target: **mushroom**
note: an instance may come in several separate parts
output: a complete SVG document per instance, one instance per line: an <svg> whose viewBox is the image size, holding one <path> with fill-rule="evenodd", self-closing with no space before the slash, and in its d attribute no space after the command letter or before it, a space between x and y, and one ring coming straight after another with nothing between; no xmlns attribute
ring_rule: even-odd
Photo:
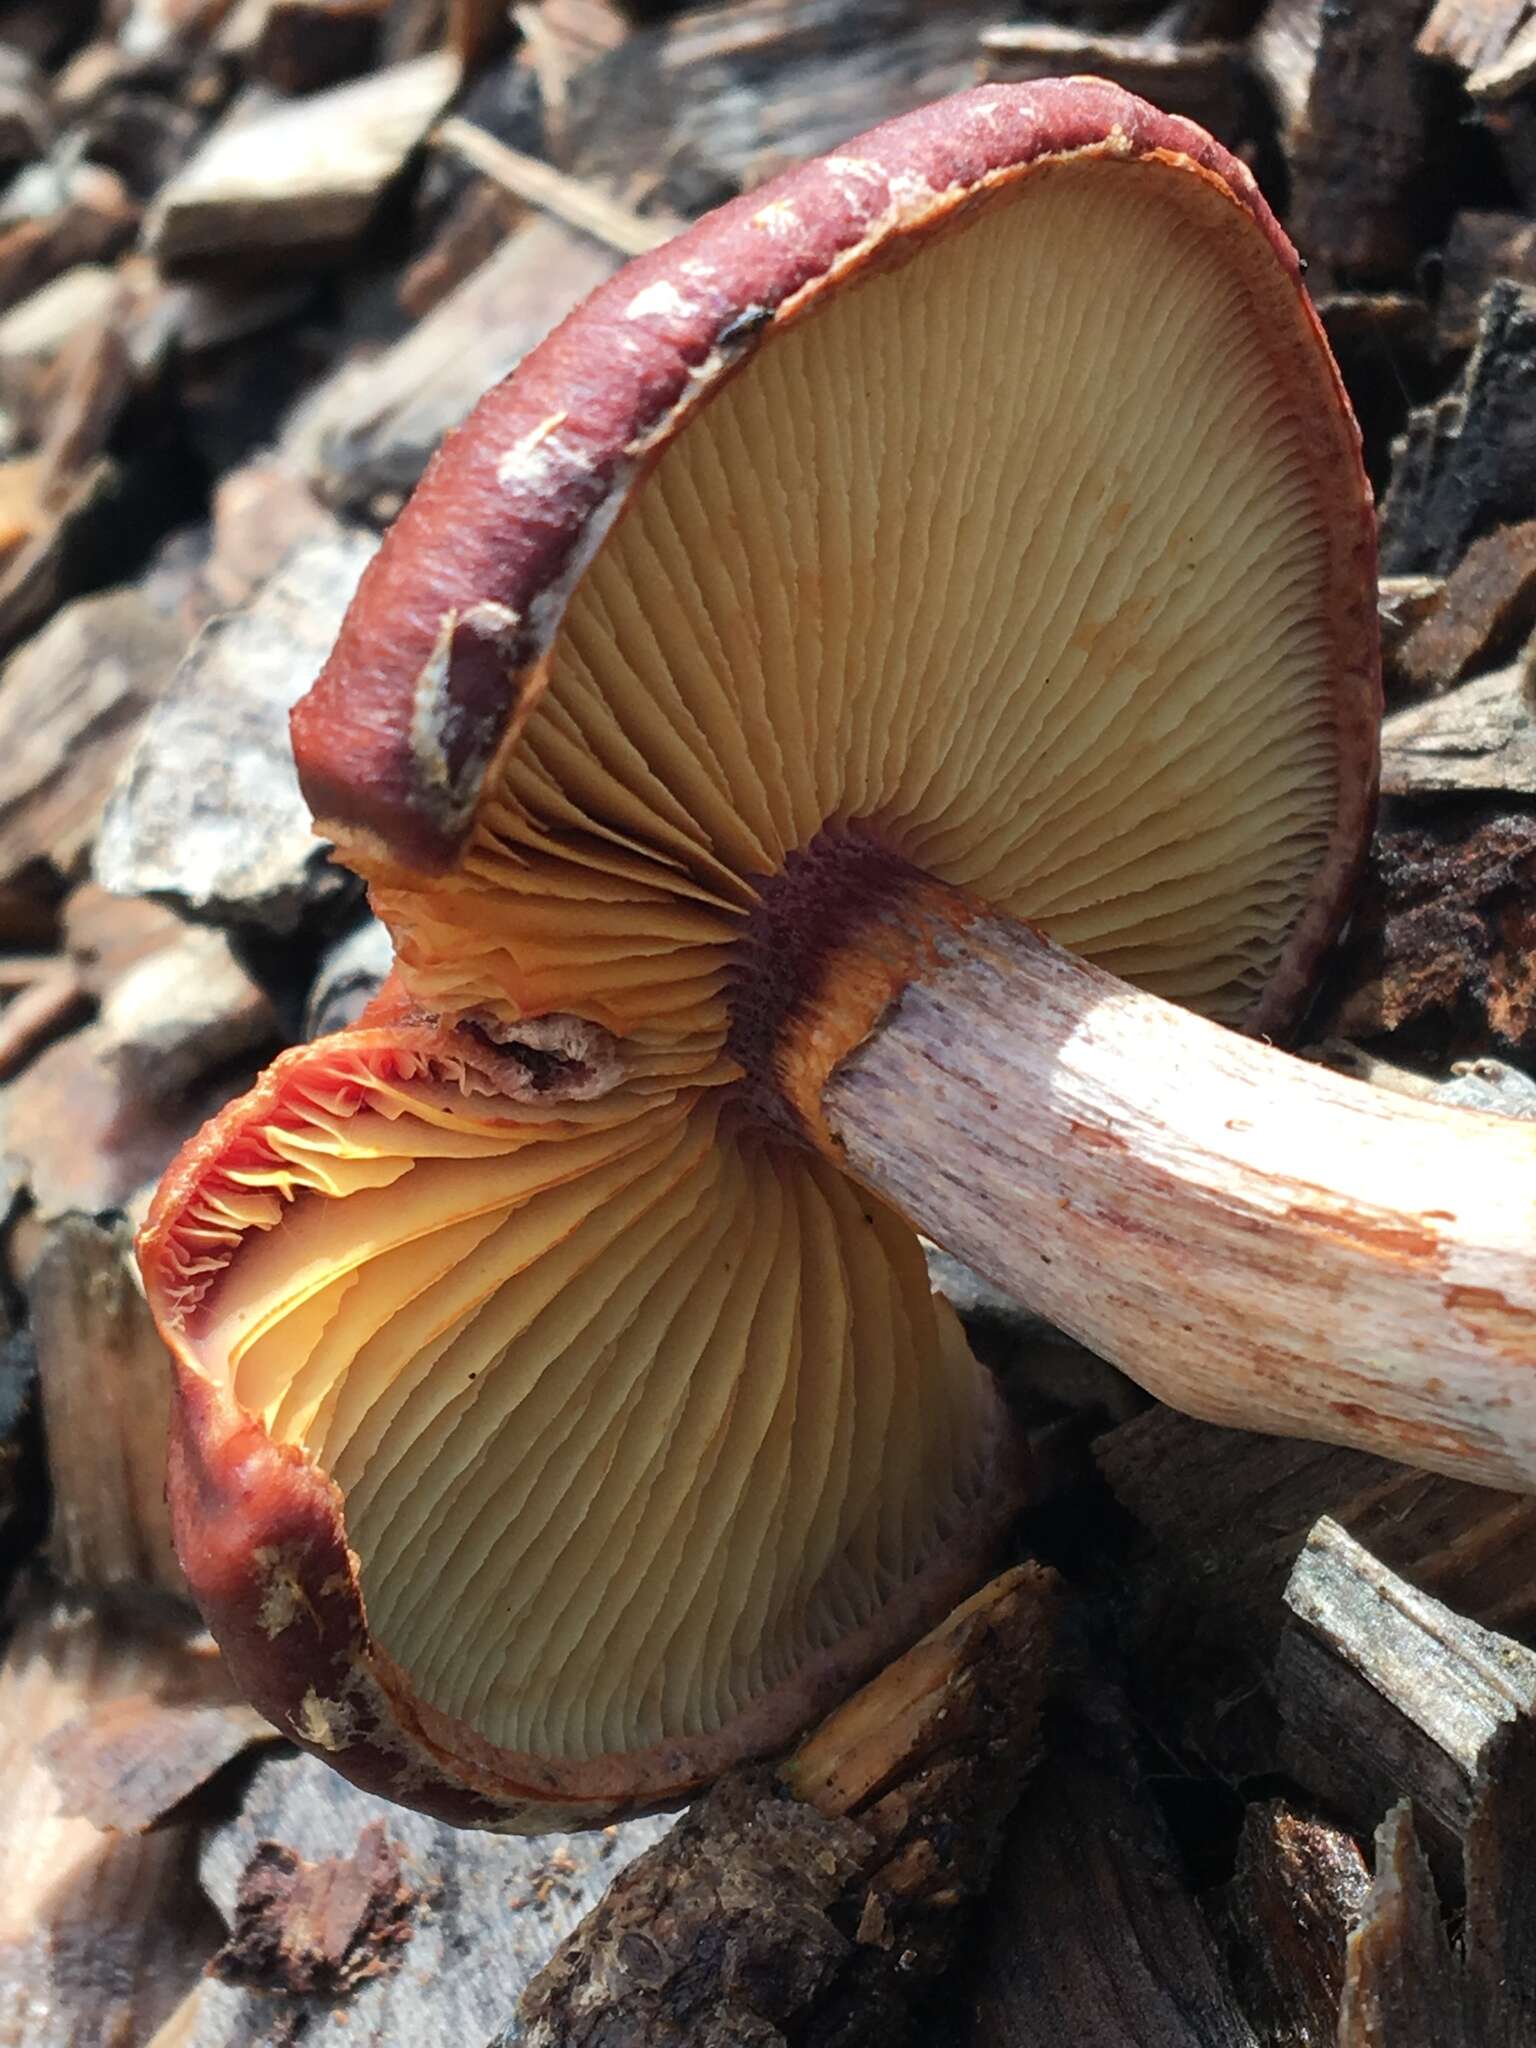
<svg viewBox="0 0 1536 2048"><path fill-rule="evenodd" d="M454 1819L507 1827L573 1826L681 1798L735 1759L775 1751L974 1585L1027 1484L1026 1459L947 1305L928 1293L916 1225L1187 1409L1362 1444L1485 1480L1535 1484L1536 1132L1378 1097L1274 1051L1344 914L1372 815L1378 709L1372 512L1352 416L1290 249L1245 168L1200 131L1094 79L978 89L896 121L718 212L600 289L449 439L372 564L293 736L310 805L396 938L396 974L357 1027L288 1054L188 1147L167 1177L140 1243L147 1288L177 1363L171 1501L186 1572L246 1691L276 1722L361 1782Z"/></svg>

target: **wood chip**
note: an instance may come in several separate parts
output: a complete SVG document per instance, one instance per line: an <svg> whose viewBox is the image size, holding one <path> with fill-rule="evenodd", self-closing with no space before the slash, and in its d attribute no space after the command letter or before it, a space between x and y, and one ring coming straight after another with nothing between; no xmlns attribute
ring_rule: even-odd
<svg viewBox="0 0 1536 2048"><path fill-rule="evenodd" d="M1422 798L1469 792L1506 792L1525 795L1536 788L1536 717L1523 692L1524 669L1517 665L1467 683L1445 696L1389 714L1382 729L1382 788L1389 795Z"/></svg>
<svg viewBox="0 0 1536 2048"><path fill-rule="evenodd" d="M1419 697L1444 694L1471 671L1509 659L1536 623L1536 519L1499 527L1471 544L1445 583L1439 603L1394 651L1393 670L1396 680Z"/></svg>
<svg viewBox="0 0 1536 2048"><path fill-rule="evenodd" d="M1348 1979L1338 2035L1338 2048L1479 2048L1478 2037L1472 2033L1431 1872L1415 1833L1412 1808L1406 1800L1394 1807L1375 1835L1376 1875L1359 1925L1350 1938Z"/></svg>
<svg viewBox="0 0 1536 2048"><path fill-rule="evenodd" d="M1177 1856L1153 1806L1119 1771L1086 1755L1057 1756L1025 1796L980 1928L966 2048L1039 2048L1056 2043L1092 2048L1260 2048L1236 1999L1206 1921L1179 1871Z"/></svg>
<svg viewBox="0 0 1536 2048"><path fill-rule="evenodd" d="M1449 103L1442 104L1435 73L1417 60L1412 44L1424 10L1420 0L1342 0L1338 5L1286 7L1283 14L1303 17L1288 36L1277 26L1258 47L1268 71L1289 70L1278 95L1290 114L1284 138L1291 171L1290 232L1305 255L1340 283L1408 276L1421 249L1433 240L1446 186L1433 173L1449 132Z"/></svg>
<svg viewBox="0 0 1536 2048"><path fill-rule="evenodd" d="M0 1670L0 2040L9 2048L83 2048L83 2044L147 2042L193 1990L218 1940L217 1924L192 1875L190 1832L178 1826L144 1838L103 1834L89 1820L71 1816L38 1747L62 1725L128 1694L176 1692L203 1655L189 1642L185 1622L154 1608L51 1605L39 1595L27 1601Z"/></svg>
<svg viewBox="0 0 1536 2048"><path fill-rule="evenodd" d="M277 1732L256 1711L233 1698L219 1658L210 1655L206 1675L207 1698L161 1699L142 1693L114 1701L59 1728L38 1750L59 1785L62 1813L86 1817L99 1829L143 1834L163 1824L234 1761L255 1746L278 1741Z"/></svg>
<svg viewBox="0 0 1536 2048"><path fill-rule="evenodd" d="M1281 1756L1287 1770L1334 1811L1361 1829L1404 1794L1412 1797L1442 1868L1459 1872L1461 1839L1471 1819L1485 1751L1504 1723L1536 1712L1536 1653L1467 1620L1392 1573L1335 1523L1325 1517L1312 1531L1286 1590L1292 1618L1280 1643L1275 1682L1282 1720Z"/></svg>
<svg viewBox="0 0 1536 2048"><path fill-rule="evenodd" d="M1503 277L1525 286L1536 285L1536 226L1524 214L1500 211L1465 210L1454 216L1441 257L1441 281L1436 313L1436 334L1441 349L1460 353L1475 347L1482 301L1496 280Z"/></svg>
<svg viewBox="0 0 1536 2048"><path fill-rule="evenodd" d="M1036 1754L1039 1716L1059 1594L1052 1574L1025 1565L995 1581L834 1713L782 1769L792 1799L761 1769L731 1774L692 1807L668 1838L634 1863L526 1993L517 2024L501 2040L528 2048L594 2048L619 2040L633 2048L682 2048L685 2043L836 2039L845 2048L867 2048L905 2036L912 1995L951 1959L961 1927L957 1908L987 1888L1002 1829Z"/></svg>
<svg viewBox="0 0 1536 2048"><path fill-rule="evenodd" d="M486 389L510 371L577 302L618 268L617 254L552 218L540 218L515 230L493 256L390 350L346 367L318 387L294 416L283 446L324 499L345 511L392 515L417 480L443 435L459 424Z"/></svg>
<svg viewBox="0 0 1536 2048"><path fill-rule="evenodd" d="M1414 45L1420 55L1431 60L1450 63L1465 75L1499 59L1531 13L1530 0L1434 0Z"/></svg>
<svg viewBox="0 0 1536 2048"><path fill-rule="evenodd" d="M298 547L244 610L211 621L193 644L125 764L103 820L96 853L96 874L108 889L168 899L189 915L291 934L309 910L348 903L358 893L353 878L329 861L299 790L288 734L288 715L327 653L375 541L367 534L335 529Z"/></svg>
<svg viewBox="0 0 1536 2048"><path fill-rule="evenodd" d="M30 1285L29 1304L37 1352L44 1431L54 1504L48 1551L55 1568L66 1584L88 1588L146 1586L184 1595L184 1581L173 1554L163 1488L169 1405L169 1361L131 1269L131 1242L126 1228L74 1214L51 1227Z"/></svg>
<svg viewBox="0 0 1536 2048"><path fill-rule="evenodd" d="M230 1937L211 1962L211 1972L227 1983L300 1996L344 1997L367 1979L385 1975L401 1967L421 1898L405 1875L400 1850L380 1820L365 1827L351 1855L310 1863L282 1843L262 1842L241 1876Z"/></svg>
<svg viewBox="0 0 1536 2048"><path fill-rule="evenodd" d="M454 57L441 55L417 59L291 103L262 108L248 102L225 119L183 171L161 192L145 224L146 245L166 265L235 254L249 267L307 251L333 251L363 233L381 199L457 89L460 71Z"/></svg>
<svg viewBox="0 0 1536 2048"><path fill-rule="evenodd" d="M1234 150L1251 140L1262 128L1255 81L1243 43L1172 41L1141 35L1097 35L1046 23L996 25L983 31L984 76L997 82L1089 75L1107 78L1168 111L1196 121Z"/></svg>
<svg viewBox="0 0 1536 2048"><path fill-rule="evenodd" d="M1247 1809L1239 1845L1236 1873L1209 1908L1237 1995L1262 2041L1303 2047L1335 2041L1345 1977L1346 1941L1370 1890L1370 1874L1356 1841L1344 1831L1274 1801Z"/></svg>
<svg viewBox="0 0 1536 2048"><path fill-rule="evenodd" d="M130 586L79 600L60 611L43 631L12 656L0 677L0 877L10 882L39 869L38 886L47 891L79 870L88 856L109 789L146 716L169 684L181 643L179 633Z"/></svg>

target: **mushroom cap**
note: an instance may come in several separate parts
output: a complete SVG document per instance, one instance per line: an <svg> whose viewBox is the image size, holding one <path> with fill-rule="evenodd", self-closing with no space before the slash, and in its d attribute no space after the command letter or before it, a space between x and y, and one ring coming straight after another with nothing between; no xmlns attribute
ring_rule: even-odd
<svg viewBox="0 0 1536 2048"><path fill-rule="evenodd" d="M447 442L362 582L332 659L293 723L305 792L397 938L397 979L356 1029L289 1055L189 1147L163 1184L140 1254L179 1377L171 1504L189 1577L246 1690L286 1729L363 1782L451 1818L503 1826L578 1825L682 1797L735 1758L770 1753L934 1620L980 1570L1024 1483L1008 1421L900 1218L758 1118L732 991L773 968L779 927L754 915L787 873L801 926L816 923L813 847L859 845L858 887L898 887L914 867L1013 913L1155 991L1269 1031L1292 1016L1340 914L1371 816L1377 695L1371 511L1352 417L1291 252L1244 168L1202 133L1097 80L971 91L883 127L712 216L596 293Z"/></svg>

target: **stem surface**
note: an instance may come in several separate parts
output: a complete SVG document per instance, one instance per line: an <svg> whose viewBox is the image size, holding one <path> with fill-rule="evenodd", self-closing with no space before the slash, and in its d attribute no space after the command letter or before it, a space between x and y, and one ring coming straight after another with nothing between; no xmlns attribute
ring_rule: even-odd
<svg viewBox="0 0 1536 2048"><path fill-rule="evenodd" d="M1487 1484L1536 1491L1536 1125L1408 1100L1299 1060L1148 995L938 884L910 878L820 960L814 994L784 1023L775 1076L800 1127L922 1230L1180 1409L1225 1424L1341 1442Z"/></svg>

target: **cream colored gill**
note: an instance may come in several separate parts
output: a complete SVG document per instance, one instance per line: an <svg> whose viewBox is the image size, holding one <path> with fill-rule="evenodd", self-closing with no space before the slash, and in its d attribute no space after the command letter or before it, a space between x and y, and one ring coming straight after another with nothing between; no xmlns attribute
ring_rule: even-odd
<svg viewBox="0 0 1536 2048"><path fill-rule="evenodd" d="M635 1029L642 1010L694 1032L725 1029L722 969L755 884L829 820L864 819L920 867L1046 926L1061 940L1220 1016L1242 1010L1272 967L1321 857L1336 810L1327 534L1298 383L1312 363L1317 407L1334 407L1325 361L1305 340L1293 287L1246 216L1215 185L1169 166L1102 159L1051 164L906 263L829 294L800 323L768 340L669 446L636 490L573 596L551 655L548 686L482 815L460 873L386 906L406 926L409 973L440 997L477 988L513 1010L563 1006ZM472 926L484 935L464 962L444 964Z"/></svg>

